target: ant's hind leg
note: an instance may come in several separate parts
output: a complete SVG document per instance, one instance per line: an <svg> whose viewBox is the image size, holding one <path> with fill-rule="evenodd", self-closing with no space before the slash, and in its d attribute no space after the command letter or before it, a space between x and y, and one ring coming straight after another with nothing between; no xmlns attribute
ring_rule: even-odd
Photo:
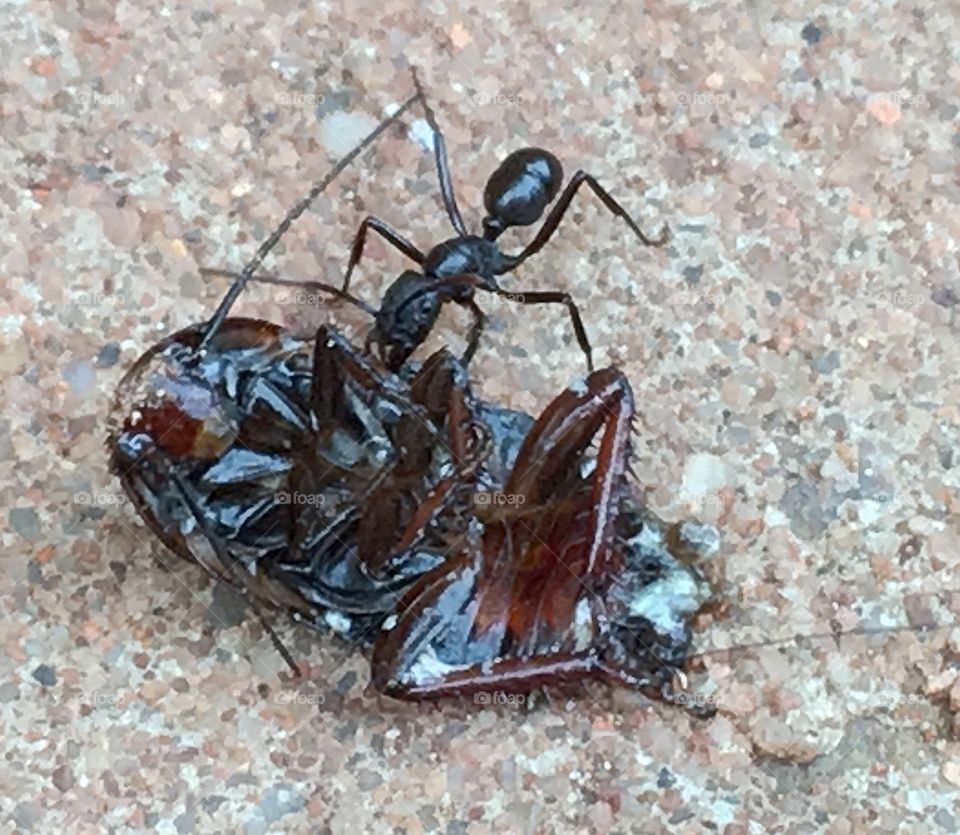
<svg viewBox="0 0 960 835"><path fill-rule="evenodd" d="M542 249L552 236L570 205L574 196L581 185L586 184L612 213L625 221L629 227L645 246L663 246L669 238L669 228L665 225L659 236L655 238L647 236L629 214L597 181L593 176L579 169L571 178L567 185L534 239L520 254L509 261L511 270Z"/></svg>
<svg viewBox="0 0 960 835"><path fill-rule="evenodd" d="M342 293L348 293L352 273L362 257L366 241L367 231L371 229L376 232L389 243L419 265L423 264L426 256L416 247L383 221L373 216L367 216L360 225L355 236L351 247L350 256L342 287Z"/></svg>

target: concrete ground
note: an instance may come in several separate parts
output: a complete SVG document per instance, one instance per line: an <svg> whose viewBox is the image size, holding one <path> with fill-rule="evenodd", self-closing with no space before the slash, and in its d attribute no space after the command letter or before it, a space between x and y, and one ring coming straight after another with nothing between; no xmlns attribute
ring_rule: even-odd
<svg viewBox="0 0 960 835"><path fill-rule="evenodd" d="M956 831L960 785L960 628L958 492L960 75L956 50L958 4L457 3L409 2L174 4L38 1L4 6L0 23L0 369L4 408L0 424L0 830L43 832L799 832ZM720 604L698 620L697 652L783 639L777 646L707 654L689 670L689 685L716 702L719 715L704 723L633 693L598 687L495 706L399 704L373 694L364 657L344 643L280 620L281 637L310 667L310 681L292 689L276 678L283 663L243 601L167 554L122 498L105 465L105 418L119 376L157 337L209 315L225 285L197 274L203 264L239 268L311 181L410 91L409 63L420 67L449 145L460 203L470 224L480 222L484 180L509 149L536 144L593 173L653 232L666 220L674 236L663 250L644 248L586 192L550 247L504 285L569 290L582 310L598 361L625 370L638 398L636 465L643 497L665 518L712 521L723 534L723 551L706 566ZM350 168L291 231L267 265L283 275L337 279L359 219L374 212L425 248L449 235L418 114ZM484 396L534 411L584 369L564 313L482 298L492 321L471 373ZM237 310L305 329L333 320L359 342L365 322L319 299L254 288ZM408 263L374 240L356 290L371 302ZM430 346L459 343L465 320L451 312ZM892 628L874 636L821 636Z"/></svg>

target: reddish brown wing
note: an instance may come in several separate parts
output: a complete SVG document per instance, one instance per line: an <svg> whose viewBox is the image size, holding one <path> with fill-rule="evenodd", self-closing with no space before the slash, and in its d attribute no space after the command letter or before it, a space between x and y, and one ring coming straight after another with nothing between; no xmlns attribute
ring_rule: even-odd
<svg viewBox="0 0 960 835"><path fill-rule="evenodd" d="M618 372L607 370L594 373L581 389L567 389L544 412L529 432L509 481L504 501L527 500L521 507L507 505L506 511L492 504L482 534L439 569L420 581L403 602L397 624L380 638L374 652L374 681L380 689L397 696L413 697L465 691L483 686L527 689L541 679L583 675L594 667L599 600L617 556L613 545L612 518L622 485L632 404L628 384ZM602 426L603 434L595 472L589 480L578 476L583 454L592 437Z"/></svg>

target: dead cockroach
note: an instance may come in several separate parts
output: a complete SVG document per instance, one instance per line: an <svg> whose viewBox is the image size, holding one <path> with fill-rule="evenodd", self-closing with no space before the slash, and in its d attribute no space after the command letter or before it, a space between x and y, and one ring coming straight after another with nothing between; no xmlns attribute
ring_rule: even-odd
<svg viewBox="0 0 960 835"><path fill-rule="evenodd" d="M559 396L537 420L473 400L458 360L441 351L406 381L372 365L331 329L321 328L313 340L298 339L277 326L257 320L227 318L199 355L202 326L175 333L146 353L125 376L118 399L116 428L110 439L112 467L145 520L170 549L261 600L355 639L376 635L373 682L387 694L410 698L492 689L507 691L598 676L673 698L672 680L690 645L689 619L707 598L700 576L669 548L663 525L637 510L626 486L632 396L626 380L613 369L600 370ZM690 527L677 544L702 542ZM598 456L588 454L597 432L601 433Z"/></svg>
<svg viewBox="0 0 960 835"><path fill-rule="evenodd" d="M350 161L423 93L417 93L348 155L295 206L247 264L209 322L176 332L145 353L122 379L114 407L108 444L112 468L147 523L174 552L246 591L252 600L266 602L355 638L380 629L373 652L374 683L384 692L400 697L428 697L492 686L510 690L598 675L672 699L672 679L690 644L688 621L704 598L696 573L667 549L659 524L635 510L625 484L632 399L627 381L612 368L592 374L583 385L564 392L536 419L473 399L463 365L445 350L423 363L378 363L324 325L308 340L262 320L227 318L231 305L287 228ZM310 282L364 308L345 291ZM602 436L596 458L588 450L598 431ZM266 626L292 669L297 664ZM394 312L416 318L416 305Z"/></svg>
<svg viewBox="0 0 960 835"><path fill-rule="evenodd" d="M372 342L381 348L380 360L359 351L327 325L307 339L263 320L229 318L229 309L249 280L282 281L255 274L268 251L337 173L422 94L418 92L341 162L290 212L241 273L210 321L176 332L145 353L122 380L113 412L109 446L112 468L148 524L172 551L246 591L258 613L262 602L372 645L372 681L384 694L409 699L517 691L596 678L627 686L707 716L714 706L676 686L691 646L691 620L711 594L693 562L719 545L713 529L688 523L670 527L643 510L628 484L633 397L628 382L616 369L600 369L564 391L536 418L474 399L463 363L442 350L421 365L407 359L425 334L419 298L374 310L344 291L315 281L301 284L332 293L376 316ZM299 668L264 620L265 627L293 670Z"/></svg>

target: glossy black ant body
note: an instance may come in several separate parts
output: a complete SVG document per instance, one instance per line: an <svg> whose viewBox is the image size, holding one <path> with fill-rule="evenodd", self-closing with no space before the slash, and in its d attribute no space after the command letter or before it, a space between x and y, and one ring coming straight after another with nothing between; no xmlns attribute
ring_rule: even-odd
<svg viewBox="0 0 960 835"><path fill-rule="evenodd" d="M456 236L433 247L426 254L377 217L369 216L361 222L354 239L341 292L348 294L353 271L362 257L368 231L373 231L420 266L420 271L406 270L386 290L366 344L376 344L385 364L393 371L401 367L432 330L443 305L451 301L471 311L473 320L463 361L466 365L475 353L486 318L473 297L477 288L526 304L560 303L567 307L579 345L587 359L588 369L593 370L592 352L578 308L568 293L561 291L504 291L496 277L511 272L543 248L556 230L580 185L587 185L611 212L623 219L645 246L662 246L670 237L666 225L657 238L648 237L620 204L590 174L578 169L561 193L564 173L560 162L550 151L528 147L511 153L492 174L485 187L482 235L469 234L458 208L452 184L444 139L414 69L414 83L434 138L434 151L443 201ZM534 238L518 255L504 253L495 241L510 227L528 226L538 222L557 195L561 194Z"/></svg>

